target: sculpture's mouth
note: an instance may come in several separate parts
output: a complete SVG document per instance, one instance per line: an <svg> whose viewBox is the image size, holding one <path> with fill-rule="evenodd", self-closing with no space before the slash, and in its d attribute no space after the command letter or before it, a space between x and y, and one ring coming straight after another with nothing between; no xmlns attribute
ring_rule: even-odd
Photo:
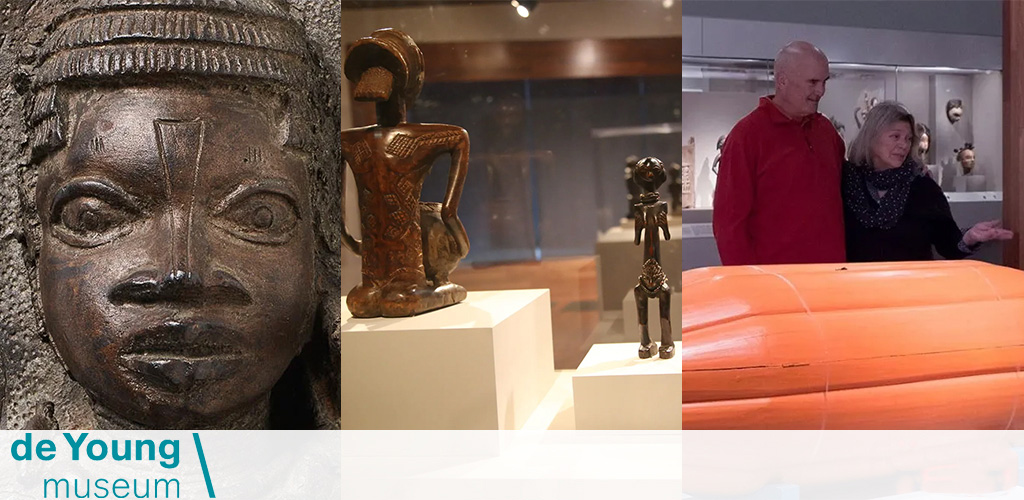
<svg viewBox="0 0 1024 500"><path fill-rule="evenodd" d="M208 321L180 321L170 320L154 327L146 328L135 332L118 352L119 363L127 370L159 388L173 392L183 392L194 388L198 385L229 378L242 368L247 357L239 343L244 337L241 333L222 324Z"/></svg>

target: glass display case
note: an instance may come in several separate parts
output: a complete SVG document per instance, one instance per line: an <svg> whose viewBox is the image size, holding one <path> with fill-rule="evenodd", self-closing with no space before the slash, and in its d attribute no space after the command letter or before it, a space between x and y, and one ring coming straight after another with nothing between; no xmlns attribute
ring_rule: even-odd
<svg viewBox="0 0 1024 500"><path fill-rule="evenodd" d="M622 176L626 156L657 156L667 165L680 162L678 76L656 76L506 81L502 82L427 82L415 108L409 112L413 122L459 123L471 136L470 172L462 199L465 207L475 207L460 216L474 242L466 261L479 264L533 261L547 258L592 255L597 233L617 224L627 212L626 189ZM424 187L424 197L439 199L445 191L445 175L431 175ZM661 187L662 200L671 200L668 182Z"/></svg>
<svg viewBox="0 0 1024 500"><path fill-rule="evenodd" d="M963 68L831 63L825 94L819 104L819 112L828 117L848 146L857 135L867 109L882 100L895 100L904 104L920 123L927 127L928 143L924 157L931 176L944 189L955 219L962 228L1001 217L1002 183L1002 75L1000 71ZM683 269L720 264L711 226L713 197L717 173L718 144L736 122L756 107L759 98L773 92L773 61L761 59L683 57L682 107L684 111L681 134L684 141L694 138L695 147L695 207L683 213ZM973 258L994 263L1002 263L1000 244L985 245ZM965 173L961 160L966 146L974 160L972 169ZM947 116L947 106L958 102L960 106Z"/></svg>
<svg viewBox="0 0 1024 500"><path fill-rule="evenodd" d="M999 71L938 67L921 67L842 63L831 63L831 75L818 111L830 119L848 145L855 138L867 110L875 103L885 100L901 101L927 129L929 135L928 148L924 158L932 175L952 200L995 199L1002 188L1002 124L1001 101L1002 76ZM684 57L682 104L686 111L682 126L682 136L695 138L697 167L696 190L698 194L696 208L710 208L716 176L713 166L718 153L716 146L718 139L727 133L736 122L756 107L758 98L771 93L773 86L773 61L763 60ZM957 155L966 146L972 150L975 160L974 167L965 172ZM958 103L961 114L954 120L947 117L947 105ZM983 193L964 196L957 193Z"/></svg>
<svg viewBox="0 0 1024 500"><path fill-rule="evenodd" d="M524 16L506 2L409 2L400 6L355 1L341 11L340 52L375 29L391 26L409 33L423 52L425 80L421 94L408 111L409 122L454 124L467 130L470 140L469 166L458 214L470 238L470 250L450 278L470 291L550 288L555 368L576 368L594 342L633 342L638 340L636 318L623 322L623 300L632 294L642 267L643 249L630 237L617 239L623 258L599 258L600 235L621 226L628 209L623 173L626 156L656 156L668 167L681 163L680 120L683 114L680 95L681 13L679 5L656 0L633 2L603 1L541 2ZM350 99L352 83L342 81L342 129L375 124L374 106ZM449 158L444 154L436 160L422 187L423 201L442 201L448 182ZM679 254L661 247L670 280L679 281ZM347 213L350 228L358 227L356 193L349 183ZM358 258L341 270L349 282L357 280ZM661 201L673 199L670 181L660 186Z"/></svg>

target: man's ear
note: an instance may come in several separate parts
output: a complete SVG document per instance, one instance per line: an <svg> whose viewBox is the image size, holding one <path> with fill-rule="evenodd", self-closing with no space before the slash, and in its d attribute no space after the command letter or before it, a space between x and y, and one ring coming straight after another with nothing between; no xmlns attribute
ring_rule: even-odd
<svg viewBox="0 0 1024 500"><path fill-rule="evenodd" d="M776 88L783 86L788 85L788 77L783 73L775 73L775 82Z"/></svg>

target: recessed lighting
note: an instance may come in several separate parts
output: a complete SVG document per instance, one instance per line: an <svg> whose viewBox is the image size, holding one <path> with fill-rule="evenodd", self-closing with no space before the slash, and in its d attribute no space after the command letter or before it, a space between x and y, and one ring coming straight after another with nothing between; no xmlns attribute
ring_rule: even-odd
<svg viewBox="0 0 1024 500"><path fill-rule="evenodd" d="M539 1L535 0L512 0L510 3L516 10L519 16L525 18L529 17L532 12L536 7Z"/></svg>

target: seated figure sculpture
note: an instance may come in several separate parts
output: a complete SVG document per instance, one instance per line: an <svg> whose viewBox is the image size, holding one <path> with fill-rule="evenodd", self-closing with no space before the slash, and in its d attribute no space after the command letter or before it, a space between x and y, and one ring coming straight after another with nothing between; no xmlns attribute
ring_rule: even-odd
<svg viewBox="0 0 1024 500"><path fill-rule="evenodd" d="M346 302L354 318L410 316L458 303L467 297L466 288L448 281L448 275L469 252L469 239L457 213L468 165L469 139L466 130L453 125L406 123L406 109L413 104L423 85L423 56L409 35L395 29L381 29L359 40L350 48L345 63L345 76L355 84L355 99L376 103L377 125L343 131L341 135L342 152L355 177L361 213L362 240L352 249L362 256L362 282L349 293ZM452 157L444 203L422 203L419 198L423 182L435 159L446 153Z"/></svg>
<svg viewBox="0 0 1024 500"><path fill-rule="evenodd" d="M668 207L666 203L659 200L658 188L665 182L667 176L662 162L656 158L649 157L638 161L634 167L634 180L643 191L634 207L635 229L635 244L640 246L643 235L643 258L642 273L634 290L641 336L641 345L639 349L639 358L651 358L656 349L661 359L670 359L674 353L670 318L671 302L671 289L660 262L660 244L659 231L663 231L666 240L670 238L667 219ZM661 332L661 347L651 340L648 325L648 301L655 298L659 299L659 312Z"/></svg>
<svg viewBox="0 0 1024 500"><path fill-rule="evenodd" d="M337 324L340 190L326 126L309 126L310 122L330 120L314 111L324 85L301 27L276 0L151 0L121 3L103 0L76 0L47 27L48 35L37 56L28 123L32 158L23 195L25 211L37 214L25 244L26 259L38 269L38 299L48 336L70 378L45 390L12 391L5 427L108 428L204 428L337 427L337 357L328 346ZM21 388L37 383L31 359L6 366ZM12 343L4 347L9 354L26 348Z"/></svg>

